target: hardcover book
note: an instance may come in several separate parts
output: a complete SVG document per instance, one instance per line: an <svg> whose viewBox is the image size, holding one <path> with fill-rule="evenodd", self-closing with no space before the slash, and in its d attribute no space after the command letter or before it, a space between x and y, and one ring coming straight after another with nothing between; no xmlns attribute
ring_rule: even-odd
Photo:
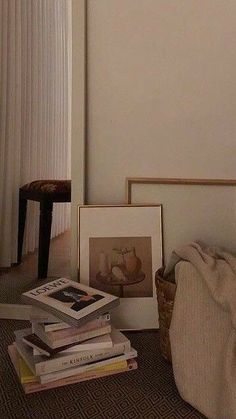
<svg viewBox="0 0 236 419"><path fill-rule="evenodd" d="M49 357L57 354L58 353L72 353L79 352L87 350L110 348L112 347L112 340L109 333L107 334L90 339L79 344L72 344L53 349L46 344L34 333L30 333L22 338L22 341L34 349L38 350L39 354L44 355Z"/></svg>
<svg viewBox="0 0 236 419"><path fill-rule="evenodd" d="M85 331L80 331L79 328L72 328L54 332L45 332L40 324L36 324L32 329L35 334L44 342L53 349L60 348L60 347L72 344L80 343L95 337L111 333L111 325L107 324ZM53 335L56 334L56 336Z"/></svg>
<svg viewBox="0 0 236 419"><path fill-rule="evenodd" d="M96 317L109 311L119 305L119 298L117 297L65 278L60 278L46 284L31 290L22 294L22 299L25 303L35 305L51 313L65 322L80 327L88 321Z"/></svg>
<svg viewBox="0 0 236 419"><path fill-rule="evenodd" d="M61 352L48 358L40 355L34 356L32 348L24 343L22 339L28 335L28 330L26 329L15 332L16 338L15 344L18 351L32 372L36 375L48 374L48 373L66 369L72 367L86 364L120 355L131 350L131 343L122 333L115 329L112 329L111 337L113 346L111 348L97 349L85 351L81 351L74 353L63 353Z"/></svg>
<svg viewBox="0 0 236 419"><path fill-rule="evenodd" d="M117 355L111 358L109 358L93 362L93 363L86 364L79 366L74 366L71 368L67 368L67 369L54 372L46 374L40 375L39 379L41 384L49 383L49 382L61 379L79 374L84 373L91 371L92 371L96 368L98 368L103 367L107 365L111 365L125 360L133 359L137 357L137 352L135 349L131 348L130 352L127 352L121 355Z"/></svg>
<svg viewBox="0 0 236 419"><path fill-rule="evenodd" d="M126 361L122 361L101 367L87 372L64 378L64 379L52 381L43 385L38 382L38 377L32 375L32 381L27 383L22 383L23 390L27 394L45 390L59 387L80 382L93 379L104 377L137 369L137 363L135 359L131 359ZM16 345L10 345L8 348L8 352L14 368L21 382L23 381L19 367L19 355L15 346ZM21 358L22 362L25 361Z"/></svg>
<svg viewBox="0 0 236 419"><path fill-rule="evenodd" d="M68 328L72 327L71 326L70 324L63 322L37 322L38 323L42 323L42 327L43 326L45 332L62 330ZM100 322L106 322L110 321L110 314L108 313L106 313L102 315L98 317L97 317L96 321L100 324ZM32 321L32 325L34 323L37 323L34 321ZM89 322L85 324L87 325L91 322Z"/></svg>

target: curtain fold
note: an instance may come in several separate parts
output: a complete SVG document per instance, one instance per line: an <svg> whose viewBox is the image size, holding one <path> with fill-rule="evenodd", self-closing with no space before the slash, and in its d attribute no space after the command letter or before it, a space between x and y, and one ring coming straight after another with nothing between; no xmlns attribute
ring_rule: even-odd
<svg viewBox="0 0 236 419"><path fill-rule="evenodd" d="M70 84L71 80L70 59L70 44L71 40L70 27L70 0L0 0L0 266L9 266L16 261L17 248L18 192L20 186L28 182L39 179L70 179ZM25 253L33 250L37 247L38 237L39 207L37 203L29 202L25 235ZM69 228L70 218L69 204L56 204L53 215L52 237L57 235Z"/></svg>

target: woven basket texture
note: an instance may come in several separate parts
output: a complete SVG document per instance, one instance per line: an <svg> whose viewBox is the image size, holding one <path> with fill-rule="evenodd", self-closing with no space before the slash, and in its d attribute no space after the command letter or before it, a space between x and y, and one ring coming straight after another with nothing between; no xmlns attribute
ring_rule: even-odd
<svg viewBox="0 0 236 419"><path fill-rule="evenodd" d="M172 363L171 350L169 335L169 330L171 322L172 315L176 290L176 284L169 281L163 278L164 266L156 272L155 277L156 289L158 305L159 322L160 336L160 347L162 355L169 363Z"/></svg>

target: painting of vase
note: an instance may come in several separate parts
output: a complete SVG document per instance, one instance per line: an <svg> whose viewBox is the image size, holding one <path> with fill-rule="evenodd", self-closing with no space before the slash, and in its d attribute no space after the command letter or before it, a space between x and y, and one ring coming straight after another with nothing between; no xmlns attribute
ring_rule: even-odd
<svg viewBox="0 0 236 419"><path fill-rule="evenodd" d="M99 237L99 238L89 238L89 264L90 286L122 297L153 297L152 270L151 237Z"/></svg>

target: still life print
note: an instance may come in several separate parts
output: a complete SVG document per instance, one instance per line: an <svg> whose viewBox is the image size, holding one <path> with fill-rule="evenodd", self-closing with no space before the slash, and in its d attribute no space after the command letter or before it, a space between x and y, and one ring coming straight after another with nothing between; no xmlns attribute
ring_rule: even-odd
<svg viewBox="0 0 236 419"><path fill-rule="evenodd" d="M89 238L89 268L90 286L120 297L134 298L141 297L153 297L152 268L151 237L97 237L95 238Z"/></svg>

